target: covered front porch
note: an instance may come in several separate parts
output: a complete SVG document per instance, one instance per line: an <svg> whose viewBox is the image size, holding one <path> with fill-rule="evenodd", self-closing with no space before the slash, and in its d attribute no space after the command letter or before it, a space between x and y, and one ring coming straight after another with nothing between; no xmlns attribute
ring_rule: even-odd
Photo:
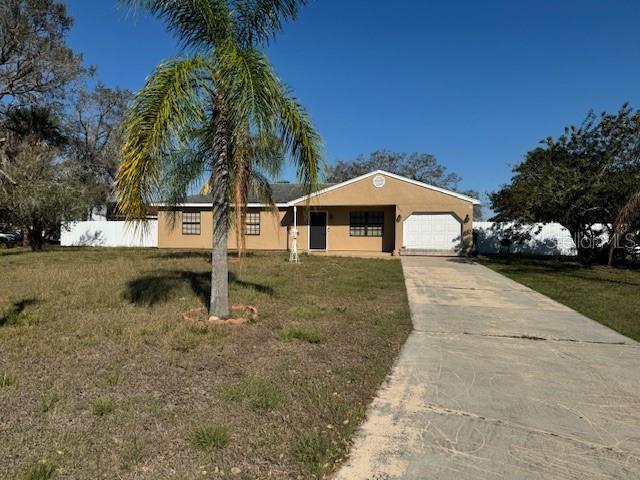
<svg viewBox="0 0 640 480"><path fill-rule="evenodd" d="M314 253L330 252L336 254L354 255L359 254L364 255L389 256L398 250L396 243L396 205L366 206L315 206L293 206L290 227L298 230L297 246L299 251Z"/></svg>

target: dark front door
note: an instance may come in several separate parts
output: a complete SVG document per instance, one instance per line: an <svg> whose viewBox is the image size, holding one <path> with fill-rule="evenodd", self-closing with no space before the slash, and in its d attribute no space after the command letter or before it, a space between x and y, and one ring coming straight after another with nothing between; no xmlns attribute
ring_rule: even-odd
<svg viewBox="0 0 640 480"><path fill-rule="evenodd" d="M311 212L310 214L310 237L309 241L311 250L327 250L327 212Z"/></svg>

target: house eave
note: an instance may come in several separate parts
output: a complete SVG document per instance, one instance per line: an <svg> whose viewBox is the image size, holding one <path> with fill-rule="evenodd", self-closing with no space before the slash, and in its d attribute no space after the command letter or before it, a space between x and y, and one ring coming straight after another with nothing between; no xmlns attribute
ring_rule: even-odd
<svg viewBox="0 0 640 480"><path fill-rule="evenodd" d="M186 203L175 204L161 203L157 203L151 204L152 207L165 208L198 207L211 207L213 203L209 202L188 202ZM270 208L272 205L261 203L248 203L246 207L253 208ZM276 203L275 206L278 207L286 207L291 206L287 203ZM235 206L235 204L230 204L231 207Z"/></svg>
<svg viewBox="0 0 640 480"><path fill-rule="evenodd" d="M480 201L471 197L456 192L431 185L382 170L377 170L354 178L341 183L336 184L326 188L298 198L288 202L287 206L293 206L312 199L323 194L343 187L375 175L380 174L402 181L458 198L471 203L474 205L479 205Z"/></svg>

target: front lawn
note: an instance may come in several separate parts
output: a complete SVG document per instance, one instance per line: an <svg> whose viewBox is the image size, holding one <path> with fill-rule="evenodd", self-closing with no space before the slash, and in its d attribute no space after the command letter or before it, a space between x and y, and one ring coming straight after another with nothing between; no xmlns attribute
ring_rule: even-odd
<svg viewBox="0 0 640 480"><path fill-rule="evenodd" d="M508 259L494 258L482 261L483 264L514 280L527 286L631 338L640 341L640 271L618 268L610 268L603 266L583 266L578 263L549 259L512 258Z"/></svg>
<svg viewBox="0 0 640 480"><path fill-rule="evenodd" d="M129 249L56 249L38 254L16 249L0 252L0 478L69 479L186 479L201 478L272 479L318 478L333 470L346 453L351 438L368 405L389 370L411 327L400 261L303 256L301 266L286 263L284 254L256 254L241 261L230 259L231 302L257 305L260 320L243 326L207 327L184 323L180 314L207 301L210 284L210 266L206 252Z"/></svg>

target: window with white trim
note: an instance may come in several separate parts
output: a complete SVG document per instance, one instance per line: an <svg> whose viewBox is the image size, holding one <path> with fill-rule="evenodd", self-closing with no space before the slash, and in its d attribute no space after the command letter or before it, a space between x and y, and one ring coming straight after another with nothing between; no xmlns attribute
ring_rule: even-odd
<svg viewBox="0 0 640 480"><path fill-rule="evenodd" d="M182 212L182 235L200 235L201 231L201 215L199 211L197 212Z"/></svg>
<svg viewBox="0 0 640 480"><path fill-rule="evenodd" d="M245 222L244 231L245 235L260 235L260 212L247 212L245 218Z"/></svg>
<svg viewBox="0 0 640 480"><path fill-rule="evenodd" d="M352 211L350 214L350 236L355 237L382 237L384 232L384 212L380 211Z"/></svg>

